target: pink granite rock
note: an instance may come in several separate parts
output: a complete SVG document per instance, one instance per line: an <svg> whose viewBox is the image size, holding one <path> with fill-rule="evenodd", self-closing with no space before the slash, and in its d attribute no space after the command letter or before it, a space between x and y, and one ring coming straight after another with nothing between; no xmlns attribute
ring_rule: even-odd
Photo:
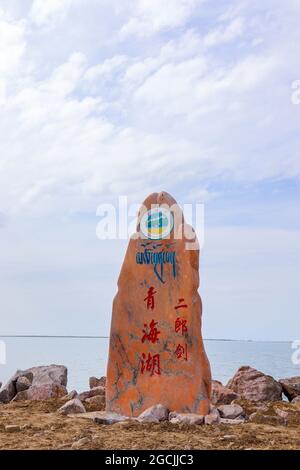
<svg viewBox="0 0 300 470"><path fill-rule="evenodd" d="M183 413L171 412L169 415L169 421L173 424L181 424L198 425L202 425L204 422L204 417L205 416L192 413Z"/></svg>
<svg viewBox="0 0 300 470"><path fill-rule="evenodd" d="M209 414L205 416L204 421L205 424L208 425L212 425L219 424L220 422L220 415L218 409L211 406L210 408L210 412Z"/></svg>
<svg viewBox="0 0 300 470"><path fill-rule="evenodd" d="M105 387L106 385L106 377L104 376L100 378L97 378L93 376L89 378L89 383L90 389L100 386Z"/></svg>
<svg viewBox="0 0 300 470"><path fill-rule="evenodd" d="M30 399L44 400L44 397L48 398L60 396L67 393L66 389L68 372L67 367L53 364L49 366L44 366L32 367L29 369L23 370L18 370L14 375L0 391L0 403L8 403L18 394L17 400L32 400ZM29 388L22 391L18 389L22 386L20 385L23 379L19 381L20 377L25 377L31 384ZM43 398L28 398L31 396L40 396ZM54 385L58 385L55 389ZM33 389L30 393L31 387Z"/></svg>
<svg viewBox="0 0 300 470"><path fill-rule="evenodd" d="M158 404L148 408L142 413L139 415L138 420L141 422L157 422L164 421L168 420L169 416L169 411L164 405Z"/></svg>
<svg viewBox="0 0 300 470"><path fill-rule="evenodd" d="M283 391L284 394L288 399L290 401L299 396L300 396L300 376L295 376L297 377L293 377L279 380L280 385L281 384Z"/></svg>
<svg viewBox="0 0 300 470"><path fill-rule="evenodd" d="M243 415L244 414L244 410L243 409L240 405L236 404L231 404L227 405L222 405L218 406L218 410L220 414L221 418L230 419L235 419Z"/></svg>
<svg viewBox="0 0 300 470"><path fill-rule="evenodd" d="M222 385L222 383L216 380L212 380L212 382L211 403L214 405L225 405L229 404L238 397L237 393L236 393L232 390Z"/></svg>
<svg viewBox="0 0 300 470"><path fill-rule="evenodd" d="M86 399L85 402L91 406L92 407L88 409L91 410L91 408L95 411L99 410L99 411L104 409L105 405L105 396L103 395L97 395Z"/></svg>
<svg viewBox="0 0 300 470"><path fill-rule="evenodd" d="M66 415L72 414L85 413L86 411L84 406L81 401L77 398L71 400L66 403L59 409L59 413Z"/></svg>
<svg viewBox="0 0 300 470"><path fill-rule="evenodd" d="M20 392L13 398L13 401L17 401L28 400L32 401L45 400L52 398L60 398L67 394L67 390L65 386L55 383L50 384L45 384L32 386L28 389Z"/></svg>
<svg viewBox="0 0 300 470"><path fill-rule="evenodd" d="M24 376L22 376L18 378L16 382L16 389L17 393L20 392L27 390L31 385L31 381L26 377Z"/></svg>
<svg viewBox="0 0 300 470"><path fill-rule="evenodd" d="M228 382L227 387L246 399L253 401L279 401L282 397L282 387L274 378L254 369L249 366L241 366L232 379Z"/></svg>
<svg viewBox="0 0 300 470"><path fill-rule="evenodd" d="M292 400L292 403L300 403L300 396L298 396L296 397Z"/></svg>
<svg viewBox="0 0 300 470"><path fill-rule="evenodd" d="M105 388L102 386L98 386L86 391L85 391L79 394L78 397L81 401L85 401L87 399L94 397L98 395L105 396Z"/></svg>
<svg viewBox="0 0 300 470"><path fill-rule="evenodd" d="M233 419L225 418L221 418L220 420L220 424L233 425L238 425L246 423L244 418L237 418Z"/></svg>

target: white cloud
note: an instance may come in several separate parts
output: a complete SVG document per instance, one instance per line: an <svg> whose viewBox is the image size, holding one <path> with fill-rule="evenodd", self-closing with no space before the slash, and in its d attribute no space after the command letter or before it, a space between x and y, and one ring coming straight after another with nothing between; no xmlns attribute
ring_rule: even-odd
<svg viewBox="0 0 300 470"><path fill-rule="evenodd" d="M39 26L43 25L50 21L54 18L58 17L63 17L68 11L70 7L79 0L33 0L33 3L31 9L30 15L32 20Z"/></svg>
<svg viewBox="0 0 300 470"><path fill-rule="evenodd" d="M204 47L202 36L192 29L189 29L180 36L165 43L161 48L159 52L156 56L152 56L140 59L138 58L130 63L129 63L124 75L124 79L126 82L138 85L143 82L150 75L158 71L160 67L169 63L180 63L188 58L201 57Z"/></svg>
<svg viewBox="0 0 300 470"><path fill-rule="evenodd" d="M0 9L0 81L10 77L18 70L26 45L26 41L25 37L26 33L26 22L23 20L13 20L9 18ZM3 88L5 86L2 82Z"/></svg>
<svg viewBox="0 0 300 470"><path fill-rule="evenodd" d="M238 18L233 19L230 23L225 26L219 27L216 29L209 32L204 38L204 44L207 46L214 46L220 44L229 42L233 40L242 35L244 28L244 22L243 18Z"/></svg>
<svg viewBox="0 0 300 470"><path fill-rule="evenodd" d="M110 76L114 72L122 67L127 63L128 59L125 55L118 55L111 58L107 59L102 63L95 66L89 68L86 72L85 77L87 80L91 80L100 79L105 76Z"/></svg>
<svg viewBox="0 0 300 470"><path fill-rule="evenodd" d="M95 237L96 220L91 220L88 228L77 213L83 211L85 220L103 200L110 200L121 193L137 201L154 190L167 189L182 201L202 199L215 206L212 217L223 221L233 209L232 219L245 224L261 210L261 225L269 215L268 197L264 209L257 199L246 215L238 194L224 207L221 202L233 185L241 186L254 197L252 190L273 178L279 181L290 178L297 184L300 174L299 145L299 107L291 104L291 83L299 78L299 2L271 0L253 0L221 2L184 0L127 1L109 0L85 2L75 1L51 0L33 1L29 14L23 0L14 0L19 14L13 15L13 8L0 15L0 211L2 272L1 311L8 312L7 329L20 328L56 328L54 320L58 322L62 332L76 313L80 319L86 310L88 293L92 292L93 301L89 304L93 325L99 318L99 289L104 292L103 311L109 311L123 249L119 251L99 245ZM282 311L293 312L299 296L299 276L295 267L295 255L299 253L299 232L277 229L225 228L206 233L203 278L207 335L237 336L244 334L245 322L238 317L242 311L247 319L247 335L252 338L258 330L252 315L260 322L262 312L269 311L264 324L270 337L290 336L291 323L285 322L284 333L280 324ZM286 207L283 200L282 211L275 207L272 221L276 227L284 225L277 213L288 212L287 220L294 229L297 207ZM103 263L113 265L113 273L103 269ZM84 327L79 320L76 326L81 332Z"/></svg>
<svg viewBox="0 0 300 470"><path fill-rule="evenodd" d="M140 37L149 36L162 30L166 30L174 28L184 24L188 19L196 7L202 3L202 0L136 0L133 15L123 26L121 29L120 34L123 38L131 35L135 35Z"/></svg>
<svg viewBox="0 0 300 470"><path fill-rule="evenodd" d="M224 108L224 104L239 99L241 93L247 93L254 92L258 86L271 77L279 65L275 57L255 56L249 56L237 63L231 65L225 69L221 66L212 70L208 58L204 55L174 63L168 63L164 64L148 77L137 90L134 98L144 104L152 107L152 111L169 116L183 115L191 117Z"/></svg>
<svg viewBox="0 0 300 470"><path fill-rule="evenodd" d="M131 41L100 44L96 56L73 45L73 53L59 65L52 66L56 51L51 49L52 30L43 29L44 41L49 38L42 62L40 58L44 49L40 45L39 56L32 54L32 41L42 33L24 20L5 20L13 29L13 33L6 33L6 44L12 44L12 51L22 51L12 66L5 62L12 79L0 83L0 99L3 111L0 117L0 132L3 137L0 142L0 212L37 211L54 211L94 210L101 198L120 192L139 195L149 189L163 187L171 190L177 180L191 191L190 185L196 177L200 183L225 175L228 179L254 181L264 178L283 176L295 177L300 172L299 161L296 157L296 144L284 139L284 148L276 146L267 152L276 135L292 133L297 121L289 120L290 100L284 97L285 79L297 70L297 57L292 61L287 52L289 48L277 48L283 40L287 46L290 40L285 29L274 34L273 24L264 36L265 41L253 49L253 37L261 36L265 18L258 18L245 28L247 13L244 9L239 15L208 22L204 27L180 28L165 39L158 34L149 50L142 39L132 48ZM168 21L161 19L154 28L158 3L139 2L136 7L141 19L150 8L151 32ZM178 15L167 24L183 24L197 3L181 1ZM65 18L65 23L59 33L73 27L82 44L90 43L91 37L85 23L82 30ZM230 41L230 54L225 54L222 46ZM168 18L164 9L157 17ZM285 122L281 127L275 113ZM27 32L30 40L26 47L25 39ZM17 73L21 64L25 73ZM249 140L250 129L255 133Z"/></svg>
<svg viewBox="0 0 300 470"><path fill-rule="evenodd" d="M135 96L137 100L141 100L144 103L148 103L159 107L159 111L167 115L173 115L185 113L190 109L197 105L193 91L196 85L204 75L207 67L205 60L201 57L196 57L176 64L168 63L164 65L157 71L149 77L137 91Z"/></svg>
<svg viewBox="0 0 300 470"><path fill-rule="evenodd" d="M83 54L74 52L67 62L56 69L49 78L43 81L33 83L31 87L24 88L12 99L11 103L18 111L20 120L26 125L30 127L37 125L50 124L52 120L57 121L68 118L71 113L80 109L74 110L74 104L76 100L67 101L68 96L76 89L85 70L85 58ZM87 99L80 102L86 104L92 101Z"/></svg>

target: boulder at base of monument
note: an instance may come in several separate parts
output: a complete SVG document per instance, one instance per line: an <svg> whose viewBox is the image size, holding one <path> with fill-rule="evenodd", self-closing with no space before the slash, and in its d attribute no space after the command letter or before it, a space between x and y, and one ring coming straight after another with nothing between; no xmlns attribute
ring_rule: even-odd
<svg viewBox="0 0 300 470"><path fill-rule="evenodd" d="M225 405L229 404L234 400L238 398L238 395L232 390L224 386L223 386L221 382L216 380L212 380L212 382L211 403L214 405Z"/></svg>
<svg viewBox="0 0 300 470"><path fill-rule="evenodd" d="M281 385L283 390L283 394L287 397L289 401L291 401L297 397L300 396L300 376L295 376L297 377L293 377L279 380L280 385Z"/></svg>
<svg viewBox="0 0 300 470"><path fill-rule="evenodd" d="M17 400L43 400L49 398L57 398L67 394L67 368L62 365L50 365L48 366L39 366L30 368L22 371L18 370L14 375L0 391L0 403L8 403L18 395Z"/></svg>
<svg viewBox="0 0 300 470"><path fill-rule="evenodd" d="M282 399L282 387L274 378L248 366L241 366L232 379L228 382L227 387L235 392L240 396L248 400L257 401L278 401Z"/></svg>
<svg viewBox="0 0 300 470"><path fill-rule="evenodd" d="M114 300L111 324L110 342L106 386L106 410L129 416L138 416L146 409L159 403L171 411L206 415L209 411L211 387L211 376L209 363L204 348L201 332L202 303L198 292L199 282L199 250L195 233L191 227L185 224L182 212L172 197L165 192L153 194L147 198L139 211L137 233L131 238L118 281L118 292Z"/></svg>

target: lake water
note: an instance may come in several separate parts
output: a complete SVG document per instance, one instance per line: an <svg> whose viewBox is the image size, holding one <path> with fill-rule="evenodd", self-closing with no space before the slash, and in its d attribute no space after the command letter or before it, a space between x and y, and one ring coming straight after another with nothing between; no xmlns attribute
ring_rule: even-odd
<svg viewBox="0 0 300 470"><path fill-rule="evenodd" d="M68 367L68 389L81 391L88 388L88 381L90 376L100 376L105 375L109 338L5 338L0 338L6 345L6 365L0 365L0 382L5 383L17 369L25 369L37 365L62 364ZM291 376L300 375L300 365L294 365L292 361L293 346L288 342L257 342L233 341L205 340L205 346L211 365L213 378L217 379L226 384L229 379L241 365L250 365L272 376L277 379Z"/></svg>

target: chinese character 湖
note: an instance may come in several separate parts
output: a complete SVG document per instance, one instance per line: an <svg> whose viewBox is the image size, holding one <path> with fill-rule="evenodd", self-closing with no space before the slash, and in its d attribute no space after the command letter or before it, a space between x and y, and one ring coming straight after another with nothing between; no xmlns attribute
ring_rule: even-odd
<svg viewBox="0 0 300 470"><path fill-rule="evenodd" d="M150 372L150 376L153 376L154 374L159 375L161 375L160 364L160 355L158 354L153 355L153 357L149 352L147 358L145 353L142 354L141 365L141 372L143 375L145 371Z"/></svg>

